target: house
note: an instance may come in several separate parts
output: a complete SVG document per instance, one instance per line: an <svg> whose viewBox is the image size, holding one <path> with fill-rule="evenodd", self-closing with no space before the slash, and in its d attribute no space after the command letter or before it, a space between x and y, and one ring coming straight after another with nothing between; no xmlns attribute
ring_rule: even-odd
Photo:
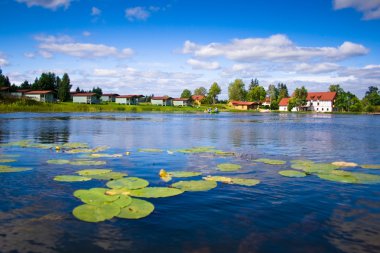
<svg viewBox="0 0 380 253"><path fill-rule="evenodd" d="M288 106L290 98L282 98L279 103L279 111L288 111Z"/></svg>
<svg viewBox="0 0 380 253"><path fill-rule="evenodd" d="M117 96L115 100L116 103L120 104L135 105L139 104L139 98L143 97L143 95L120 95L122 96Z"/></svg>
<svg viewBox="0 0 380 253"><path fill-rule="evenodd" d="M21 90L17 90L10 93L11 96L18 97L24 97L27 92L32 91L29 89L19 89Z"/></svg>
<svg viewBox="0 0 380 253"><path fill-rule="evenodd" d="M35 91L30 91L25 93L25 97L41 102L46 102L50 103L54 102L54 95L52 90L33 90Z"/></svg>
<svg viewBox="0 0 380 253"><path fill-rule="evenodd" d="M99 103L99 99L97 98L97 94L95 93L76 93L72 95L73 97L73 103L78 103L91 104L95 104Z"/></svg>
<svg viewBox="0 0 380 253"><path fill-rule="evenodd" d="M194 95L190 98L192 98L194 105L196 105L200 106L201 105L201 101L206 97L203 95Z"/></svg>
<svg viewBox="0 0 380 253"><path fill-rule="evenodd" d="M162 96L164 97L152 97L151 100L151 104L154 105L169 106L173 105L173 100L172 98L167 96Z"/></svg>
<svg viewBox="0 0 380 253"><path fill-rule="evenodd" d="M191 105L190 100L190 98L174 98L173 101L173 106L189 106Z"/></svg>
<svg viewBox="0 0 380 253"><path fill-rule="evenodd" d="M262 102L262 106L266 106L270 107L271 103L271 101L270 97L266 97L265 99L266 100Z"/></svg>
<svg viewBox="0 0 380 253"><path fill-rule="evenodd" d="M228 105L233 107L234 109L241 110L247 110L258 109L260 103L256 102L237 101L230 101Z"/></svg>
<svg viewBox="0 0 380 253"><path fill-rule="evenodd" d="M331 112L335 110L334 107L334 103L336 96L336 92L309 92L308 91L306 101L307 99L306 105L302 106L302 110L308 111L325 112ZM284 98L280 101L279 106L279 110L282 111L287 111L287 107L289 103L289 98ZM292 111L297 111L300 109L296 108L293 108Z"/></svg>
<svg viewBox="0 0 380 253"><path fill-rule="evenodd" d="M5 94L9 94L9 87L0 87L0 94L5 95Z"/></svg>
<svg viewBox="0 0 380 253"><path fill-rule="evenodd" d="M100 96L100 101L103 102L114 102L116 101L116 97L120 95L118 94L102 94L101 98Z"/></svg>

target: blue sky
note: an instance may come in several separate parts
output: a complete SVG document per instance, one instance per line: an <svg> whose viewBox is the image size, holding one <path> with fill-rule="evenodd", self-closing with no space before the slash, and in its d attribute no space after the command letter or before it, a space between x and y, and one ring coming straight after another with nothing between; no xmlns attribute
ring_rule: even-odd
<svg viewBox="0 0 380 253"><path fill-rule="evenodd" d="M227 85L237 78L243 79L247 85L252 78L257 78L264 87L282 81L292 90L303 85L310 91L325 91L330 84L338 84L361 97L370 85L380 86L380 0L348 0L282 1L278 0L256 1L237 0L229 1L168 0L164 1L121 0L1 0L2 21L0 27L0 65L3 71L14 83L19 84L25 80L32 81L43 72L52 71L58 74L69 73L73 85L87 90L95 86L103 87L103 92L116 92L120 94L149 94L179 96L184 87L193 90L201 85L207 88L216 80L222 88L221 98L227 98Z"/></svg>

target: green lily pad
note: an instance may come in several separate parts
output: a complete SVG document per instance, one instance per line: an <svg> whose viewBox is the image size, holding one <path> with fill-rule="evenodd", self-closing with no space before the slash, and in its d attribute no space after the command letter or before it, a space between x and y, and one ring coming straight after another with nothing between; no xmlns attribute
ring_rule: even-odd
<svg viewBox="0 0 380 253"><path fill-rule="evenodd" d="M73 211L73 214L77 219L88 222L99 222L111 219L116 216L120 213L120 208L118 205L114 204L105 204L100 206L96 206L88 204L84 204L75 208Z"/></svg>
<svg viewBox="0 0 380 253"><path fill-rule="evenodd" d="M31 143L33 144L29 144L28 147L32 148L47 149L51 149L55 147L54 144L50 144L36 143Z"/></svg>
<svg viewBox="0 0 380 253"><path fill-rule="evenodd" d="M210 175L206 177L203 177L204 180L211 181L219 182L229 184L235 184L245 186L252 186L256 185L260 183L260 180L254 179L237 178L233 178L221 176L210 176Z"/></svg>
<svg viewBox="0 0 380 253"><path fill-rule="evenodd" d="M108 190L105 188L91 188L93 189L85 190L78 190L74 192L74 196L80 199L84 203L98 206L113 202L119 198L120 197L116 195L114 196L107 195L104 193Z"/></svg>
<svg viewBox="0 0 380 253"><path fill-rule="evenodd" d="M116 195L124 195L129 196L131 191L131 189L125 188L118 188L116 189L109 189L104 193L107 195L113 196Z"/></svg>
<svg viewBox="0 0 380 253"><path fill-rule="evenodd" d="M22 172L32 170L32 168L28 168L16 167L4 166L0 166L0 173L7 173L18 172Z"/></svg>
<svg viewBox="0 0 380 253"><path fill-rule="evenodd" d="M210 181L214 181L228 184L232 184L232 178L228 177L220 176L212 176L208 175L207 177L203 177L204 180Z"/></svg>
<svg viewBox="0 0 380 253"><path fill-rule="evenodd" d="M17 160L11 159L0 159L0 163L11 163L16 161Z"/></svg>
<svg viewBox="0 0 380 253"><path fill-rule="evenodd" d="M213 153L220 156L233 156L236 154L233 152L229 152L218 150L217 150Z"/></svg>
<svg viewBox="0 0 380 253"><path fill-rule="evenodd" d="M128 175L126 174L128 173L114 172L110 172L106 173L93 175L89 175L92 179L103 180L115 180L120 179Z"/></svg>
<svg viewBox="0 0 380 253"><path fill-rule="evenodd" d="M90 178L81 176L71 175L61 175L54 177L55 182L56 181L65 182L73 182L88 181L92 179Z"/></svg>
<svg viewBox="0 0 380 253"><path fill-rule="evenodd" d="M62 146L62 147L70 149L88 148L89 147L88 144L84 143L77 142L74 142L70 143L64 143Z"/></svg>
<svg viewBox="0 0 380 253"><path fill-rule="evenodd" d="M191 181L180 181L176 183L172 184L172 187L180 189L184 191L207 191L216 187L217 185L218 184L214 181L198 180L193 180Z"/></svg>
<svg viewBox="0 0 380 253"><path fill-rule="evenodd" d="M334 170L330 172L330 174L340 176L351 177L356 179L356 182L354 183L369 184L373 184L380 183L380 176L378 175L369 174L363 173L352 172L340 170Z"/></svg>
<svg viewBox="0 0 380 253"><path fill-rule="evenodd" d="M137 150L140 152L147 152L156 153L160 153L164 151L162 149L150 148L142 148Z"/></svg>
<svg viewBox="0 0 380 253"><path fill-rule="evenodd" d="M319 178L331 181L345 183L356 183L358 182L357 178L354 177L349 175L339 175L333 174L329 173L331 174L317 174L317 175Z"/></svg>
<svg viewBox="0 0 380 253"><path fill-rule="evenodd" d="M179 171L172 171L167 173L172 177L177 178L182 178L193 177L202 175L202 173L200 172L195 172Z"/></svg>
<svg viewBox="0 0 380 253"><path fill-rule="evenodd" d="M123 208L129 206L132 202L132 198L130 196L126 195L120 195L118 199L113 202L113 203L117 205L121 208Z"/></svg>
<svg viewBox="0 0 380 253"><path fill-rule="evenodd" d="M339 167L335 165L327 163L314 163L312 164L311 164L307 167L303 168L302 170L307 173L328 173L328 171L330 171L338 169Z"/></svg>
<svg viewBox="0 0 380 253"><path fill-rule="evenodd" d="M0 145L1 146L10 147L14 146L12 147L18 147L16 146L22 147L26 147L32 142L29 140L22 140L20 141L12 142L1 144Z"/></svg>
<svg viewBox="0 0 380 253"><path fill-rule="evenodd" d="M84 170L80 170L76 172L78 174L82 176L88 176L99 175L109 173L113 170L107 169L86 169Z"/></svg>
<svg viewBox="0 0 380 253"><path fill-rule="evenodd" d="M109 148L108 146L99 146L101 147L97 147L92 149L87 148L79 149L72 149L65 152L67 153L75 154L78 153L97 153L105 150Z"/></svg>
<svg viewBox="0 0 380 253"><path fill-rule="evenodd" d="M6 158L13 158L20 157L20 155L18 154L0 154L0 157L1 159Z"/></svg>
<svg viewBox="0 0 380 253"><path fill-rule="evenodd" d="M104 161L100 161L84 160L78 160L76 161L72 161L71 160L70 165L85 166L95 166L104 165L107 163Z"/></svg>
<svg viewBox="0 0 380 253"><path fill-rule="evenodd" d="M68 164L70 163L70 160L58 159L54 160L48 160L47 163L50 164L55 164L59 165Z"/></svg>
<svg viewBox="0 0 380 253"><path fill-rule="evenodd" d="M283 176L288 177L305 177L307 174L303 172L299 171L291 170L281 170L283 171L279 171L278 173Z"/></svg>
<svg viewBox="0 0 380 253"><path fill-rule="evenodd" d="M286 161L280 160L271 159L263 158L259 158L261 159L257 159L253 161L259 162L266 163L264 164L277 165L281 165L286 164Z"/></svg>
<svg viewBox="0 0 380 253"><path fill-rule="evenodd" d="M178 152L183 153L213 153L217 151L214 147L206 146L204 147L196 147L184 149L180 149L176 151Z"/></svg>
<svg viewBox="0 0 380 253"><path fill-rule="evenodd" d="M365 165L360 165L361 168L370 169L380 169L380 165L374 164L363 164Z"/></svg>
<svg viewBox="0 0 380 253"><path fill-rule="evenodd" d="M118 218L135 219L140 219L145 217L152 213L154 210L154 205L151 203L147 201L134 198L133 197L132 202L129 206L128 206L121 209L119 214L117 216Z"/></svg>
<svg viewBox="0 0 380 253"><path fill-rule="evenodd" d="M237 164L224 163L222 164L218 164L217 167L218 167L220 171L228 172L232 171L236 171L240 169L241 167L241 166Z"/></svg>
<svg viewBox="0 0 380 253"><path fill-rule="evenodd" d="M130 195L134 197L153 198L169 197L181 194L184 192L181 190L176 188L160 187L147 187L142 189L132 190L130 191Z"/></svg>
<svg viewBox="0 0 380 253"><path fill-rule="evenodd" d="M337 162L333 162L330 164L340 167L356 167L359 165L356 163L351 162L339 161L335 161Z"/></svg>
<svg viewBox="0 0 380 253"><path fill-rule="evenodd" d="M123 178L111 181L106 184L107 186L107 187L115 189L124 188L130 189L130 190L143 188L149 185L149 182L143 179L135 177L126 177L128 178Z"/></svg>
<svg viewBox="0 0 380 253"><path fill-rule="evenodd" d="M98 153L94 154L90 154L91 157L98 158L118 158L124 156L121 154L101 154Z"/></svg>

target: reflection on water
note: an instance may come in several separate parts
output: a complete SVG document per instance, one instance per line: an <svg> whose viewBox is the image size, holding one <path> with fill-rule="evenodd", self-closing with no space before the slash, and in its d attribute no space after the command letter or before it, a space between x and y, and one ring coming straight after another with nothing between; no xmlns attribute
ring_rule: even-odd
<svg viewBox="0 0 380 253"><path fill-rule="evenodd" d="M14 166L35 168L34 170L20 173L0 173L0 185L2 192L0 200L0 252L228 252L380 252L380 185L349 185L323 181L314 176L298 179L285 178L277 174L278 170L289 169L289 164L274 166L252 162L258 158L271 158L289 161L293 159L311 159L315 161L328 162L340 160L356 162L360 164L380 164L380 135L380 118L366 115L282 114L153 114L82 113L36 114L17 113L0 115L0 143L27 139L39 143L85 142L92 146L110 145L109 153L124 153L131 150L131 155L116 159L106 159L108 168L146 179L154 186L167 186L158 176L159 169L201 171L205 174L217 175L216 165L225 162L242 164L242 169L231 175L262 180L259 185L252 187L219 184L217 188L207 192L186 193L176 197L151 200L156 207L153 215L141 220L126 220L116 219L98 224L84 223L74 218L71 213L72 209L80 204L71 194L79 188L104 187L104 181L94 181L75 183L59 183L51 179L60 174L72 174L79 169L69 165L47 165L46 159L71 159L81 157L47 150L12 147L0 147L0 153L21 154ZM235 157L222 157L211 154L139 153L137 148L160 148L166 150L174 150L193 146L213 146L220 150L237 152ZM371 173L380 174L380 172L372 169Z"/></svg>

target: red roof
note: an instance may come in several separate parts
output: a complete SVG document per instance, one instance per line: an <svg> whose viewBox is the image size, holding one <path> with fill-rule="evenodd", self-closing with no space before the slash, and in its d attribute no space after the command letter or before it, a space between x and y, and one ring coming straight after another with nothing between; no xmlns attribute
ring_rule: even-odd
<svg viewBox="0 0 380 253"><path fill-rule="evenodd" d="M173 101L187 101L190 99L188 98L174 98Z"/></svg>
<svg viewBox="0 0 380 253"><path fill-rule="evenodd" d="M1 92L2 91L5 90L9 90L9 87L0 87Z"/></svg>
<svg viewBox="0 0 380 253"><path fill-rule="evenodd" d="M164 97L152 97L151 100L166 100L171 99L173 98L166 96L162 96Z"/></svg>
<svg viewBox="0 0 380 253"><path fill-rule="evenodd" d="M201 100L205 98L205 96L201 95L193 95L191 98L194 100Z"/></svg>
<svg viewBox="0 0 380 253"><path fill-rule="evenodd" d="M282 98L280 102L279 101L279 106L287 106L289 103L290 98Z"/></svg>
<svg viewBox="0 0 380 253"><path fill-rule="evenodd" d="M97 94L95 93L74 93L76 94L72 94L72 96L94 96Z"/></svg>
<svg viewBox="0 0 380 253"><path fill-rule="evenodd" d="M328 101L332 101L334 100L336 96L336 92L308 92L307 100L311 100Z"/></svg>
<svg viewBox="0 0 380 253"><path fill-rule="evenodd" d="M121 96L117 96L117 98L136 98L143 97L143 95L119 95Z"/></svg>
<svg viewBox="0 0 380 253"><path fill-rule="evenodd" d="M271 101L270 97L266 97L265 100L266 103L270 103Z"/></svg>
<svg viewBox="0 0 380 253"><path fill-rule="evenodd" d="M236 106L240 105L241 106L248 106L256 104L260 104L256 102L237 101L231 101L232 105Z"/></svg>
<svg viewBox="0 0 380 253"><path fill-rule="evenodd" d="M19 92L24 93L30 91L30 89L18 89L20 90L16 90L16 92Z"/></svg>
<svg viewBox="0 0 380 253"><path fill-rule="evenodd" d="M51 90L36 90L32 91L26 92L26 94L48 94L54 92Z"/></svg>
<svg viewBox="0 0 380 253"><path fill-rule="evenodd" d="M102 94L102 96L119 96L119 94Z"/></svg>

